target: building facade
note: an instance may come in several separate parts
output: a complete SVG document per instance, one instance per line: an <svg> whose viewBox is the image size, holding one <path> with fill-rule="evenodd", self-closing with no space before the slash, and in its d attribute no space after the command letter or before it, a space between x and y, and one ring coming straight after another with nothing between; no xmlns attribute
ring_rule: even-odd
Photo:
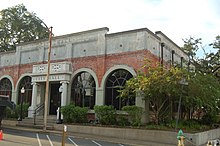
<svg viewBox="0 0 220 146"><path fill-rule="evenodd" d="M118 97L118 91L125 83L129 79L137 75L137 73L145 63L144 60L147 59L156 62L164 63L173 65L178 64L182 66L186 66L189 60L188 56L171 40L164 34L159 31L154 33L146 28L108 34L109 29L105 27L61 36L53 37L52 40L51 59L49 81L49 91L48 114L52 115L56 114L57 108L71 103L79 106L92 108L96 105L112 105L119 110L125 105L135 105L145 107L141 98L122 100ZM9 96L11 100L18 104L24 102L30 104L28 116L32 117L35 109L44 103L45 97L48 51L49 41L48 43L48 39L19 44L14 52L0 53L0 94ZM22 95L19 90L24 86L25 93Z"/></svg>

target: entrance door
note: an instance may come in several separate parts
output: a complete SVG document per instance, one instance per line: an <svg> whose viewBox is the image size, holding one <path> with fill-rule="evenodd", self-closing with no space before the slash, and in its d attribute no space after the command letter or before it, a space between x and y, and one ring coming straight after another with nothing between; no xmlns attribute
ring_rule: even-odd
<svg viewBox="0 0 220 146"><path fill-rule="evenodd" d="M60 95L59 90L60 84L58 83L56 84L51 84L50 97L50 109L49 114L52 115L56 115L57 113L58 106L59 108L61 105L61 93Z"/></svg>

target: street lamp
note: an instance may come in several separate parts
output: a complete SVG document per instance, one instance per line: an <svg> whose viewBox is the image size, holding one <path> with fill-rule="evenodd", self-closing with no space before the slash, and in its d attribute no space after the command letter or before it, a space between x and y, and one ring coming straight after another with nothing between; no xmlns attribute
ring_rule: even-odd
<svg viewBox="0 0 220 146"><path fill-rule="evenodd" d="M41 23L45 26L49 33L49 40L48 55L47 69L46 80L45 98L44 104L45 102L44 109L44 121L43 130L46 131L47 129L46 130L47 126L47 121L48 105L48 98L49 94L48 96L49 88L49 82L50 66L50 61L52 41L52 27L48 27L40 18L31 13L26 11L24 14L24 15L29 16L27 15L31 15L40 21L40 23Z"/></svg>
<svg viewBox="0 0 220 146"><path fill-rule="evenodd" d="M55 123L60 124L64 123L63 122L63 119L61 117L61 104L60 104L57 110L57 122ZM60 94L60 99L59 99L61 102L62 98L63 86L61 85L59 89L59 94L60 92L59 96Z"/></svg>
<svg viewBox="0 0 220 146"><path fill-rule="evenodd" d="M46 131L47 129L47 122L48 106L48 100L49 96L48 98L49 94L48 96L49 88L49 82L50 66L50 61L52 41L52 27L48 28L46 24L42 21L42 22L48 30L49 32L49 40L48 55L47 69L46 80L46 85L45 98L44 113L44 121L43 130Z"/></svg>
<svg viewBox="0 0 220 146"><path fill-rule="evenodd" d="M22 86L20 93L21 93L20 102L20 115L18 119L18 121L22 121L23 109L22 110L23 106L23 95L25 92L24 86L23 88Z"/></svg>

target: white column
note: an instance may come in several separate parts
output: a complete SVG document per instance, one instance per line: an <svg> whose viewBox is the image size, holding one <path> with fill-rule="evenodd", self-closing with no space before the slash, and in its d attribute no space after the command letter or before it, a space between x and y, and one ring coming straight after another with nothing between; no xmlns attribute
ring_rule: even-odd
<svg viewBox="0 0 220 146"><path fill-rule="evenodd" d="M67 90L68 92L67 84L70 82L66 81L61 81L60 83L62 84L59 89L59 92L61 92L61 107L66 105L67 103ZM63 114L61 114L61 120L63 120Z"/></svg>
<svg viewBox="0 0 220 146"><path fill-rule="evenodd" d="M35 82L33 82L32 85L33 85L32 92L32 100L31 105L28 110L28 117L33 117L33 114L36 107L37 100L37 96L38 84Z"/></svg>
<svg viewBox="0 0 220 146"><path fill-rule="evenodd" d="M136 106L141 107L143 108L143 112L141 121L143 122L141 123L145 123L144 124L149 122L149 101L148 99L144 99L144 93L140 91L136 94L136 102L135 100Z"/></svg>
<svg viewBox="0 0 220 146"><path fill-rule="evenodd" d="M60 88L62 92L61 95L61 107L66 105L67 103L67 90L68 92L67 84L70 82L66 81L61 81L60 83L62 84Z"/></svg>
<svg viewBox="0 0 220 146"><path fill-rule="evenodd" d="M104 105L104 92L102 88L98 88L97 87L96 92L95 105Z"/></svg>

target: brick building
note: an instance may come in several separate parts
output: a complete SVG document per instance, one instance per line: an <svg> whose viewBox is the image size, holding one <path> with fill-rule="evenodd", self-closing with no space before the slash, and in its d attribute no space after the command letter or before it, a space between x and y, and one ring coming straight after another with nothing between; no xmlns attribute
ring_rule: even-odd
<svg viewBox="0 0 220 146"><path fill-rule="evenodd" d="M122 106L129 104L144 107L143 101L139 98L127 100L122 100L117 97L119 87L124 85L126 80L136 75L138 70L144 65L144 59L146 58L152 61L170 64L178 64L182 66L186 66L189 60L188 56L171 40L160 31L154 33L146 28L108 34L109 28L100 28L98 29L90 30L61 36L53 37L52 41L51 60L49 83L49 91L48 114L51 115L55 114L58 107L73 103L78 106L85 106L93 109L94 105L113 105L116 109L120 110ZM23 86L25 90L23 101L30 104L28 117L33 117L33 110L44 103L45 87L47 70L48 40L44 39L17 45L16 50L12 52L0 53L0 94L8 95L12 101L19 104L21 96L20 90Z"/></svg>

